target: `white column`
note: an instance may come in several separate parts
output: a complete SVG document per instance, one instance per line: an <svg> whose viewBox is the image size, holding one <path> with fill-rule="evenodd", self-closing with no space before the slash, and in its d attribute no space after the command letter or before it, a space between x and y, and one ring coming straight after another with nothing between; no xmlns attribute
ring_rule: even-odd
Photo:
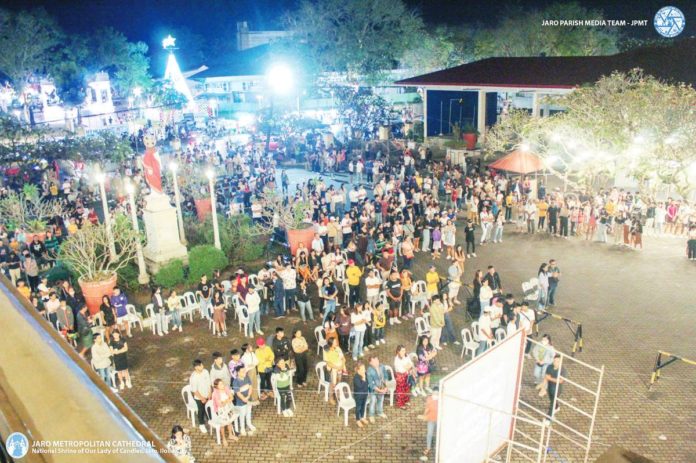
<svg viewBox="0 0 696 463"><path fill-rule="evenodd" d="M477 129L479 133L479 140L483 141L485 137L486 108L486 90L478 90L478 100L477 123Z"/></svg>
<svg viewBox="0 0 696 463"><path fill-rule="evenodd" d="M180 193L178 185L177 173L178 165L176 162L172 162L169 167L172 173L174 192L176 209L177 213L177 218L179 233L181 243L185 245L186 242L181 205Z"/></svg>
<svg viewBox="0 0 696 463"><path fill-rule="evenodd" d="M136 207L134 199L135 188L131 182L127 181L126 185L131 213L131 218L134 230L138 236L138 239L136 249L137 259L139 272L138 281L141 285L145 285L149 283L149 277L146 271L146 268L140 236L139 228L136 211Z"/></svg>
<svg viewBox="0 0 696 463"><path fill-rule="evenodd" d="M539 117L540 115L540 107L539 94L535 91L532 96L533 97L532 102L532 116L535 117Z"/></svg>
<svg viewBox="0 0 696 463"><path fill-rule="evenodd" d="M216 197L215 193L214 182L215 176L213 170L208 170L206 173L209 179L209 184L211 199L212 216L214 236L214 245L217 249L221 249L221 244L220 240L218 224L216 206Z"/></svg>

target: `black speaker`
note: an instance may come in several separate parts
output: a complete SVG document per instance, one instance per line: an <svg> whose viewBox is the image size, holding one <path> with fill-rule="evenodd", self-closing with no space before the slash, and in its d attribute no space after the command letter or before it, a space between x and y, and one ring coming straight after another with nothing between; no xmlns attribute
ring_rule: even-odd
<svg viewBox="0 0 696 463"><path fill-rule="evenodd" d="M655 463L654 461L630 451L617 446L612 446L597 459L594 463Z"/></svg>

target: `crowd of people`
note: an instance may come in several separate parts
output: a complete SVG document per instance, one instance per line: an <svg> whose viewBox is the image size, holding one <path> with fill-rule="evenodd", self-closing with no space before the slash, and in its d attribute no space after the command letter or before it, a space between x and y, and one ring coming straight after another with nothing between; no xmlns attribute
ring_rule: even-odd
<svg viewBox="0 0 696 463"><path fill-rule="evenodd" d="M221 154L213 144L185 150L180 159L189 164L211 163L227 173L218 180L220 206L231 214L247 214L255 221L273 222L260 194L267 187L278 189L289 202L303 200L312 205L304 220L315 228L310 246L301 244L294 253L284 253L253 274L241 268L225 280L220 272L203 276L194 291L201 316L212 320L214 337L226 336L231 313L248 318L247 341L231 349L228 356L215 351L209 369L197 358L188 384L201 432L206 432L209 418L223 424L222 445L256 432L251 418L259 404L271 398L284 417L293 418L293 388L306 388L310 363L317 363L328 384L330 404L336 405L338 385L349 382L355 402L355 423L360 429L385 418L384 397L393 392L395 408L408 409L413 397L428 397L423 417L428 423L426 454L431 449L437 410L430 378L438 369L438 352L461 342L452 314L458 310L478 318L478 356L494 344L499 330L509 334L521 328L531 335L537 310L554 306L562 272L553 258L539 267L539 295L535 308L504 291L501 276L492 265L474 272L471 297L461 295L465 270L477 256L475 247L503 241L506 224L515 223L517 231L607 241L612 234L616 243L642 248L642 233L688 235L689 259L696 259L696 231L693 211L687 201L645 202L639 195L613 189L590 195L547 192L542 182L533 191L529 180L429 160L427 150L406 151L398 158L372 153L349 153L324 147L320 138L311 152L334 160L329 169L346 169L350 181L339 184L331 179L313 178L291 189L287 173L277 171L274 161L253 144ZM68 179L57 188L57 177L45 176L42 193L62 203L61 212L50 219L45 239L0 227L0 266L22 295L66 337L115 391L133 387L128 369L128 339L133 335L127 318L128 295L116 288L112 296L104 296L99 313L90 315L81 296L68 280L49 284L42 272L51 267L62 240L99 219L92 204L92 186ZM550 337L526 352L535 363L534 376L540 391L550 397L549 418L556 412L553 398L562 381ZM183 331L181 299L176 291L151 288L155 331L160 336ZM414 322L418 341L414 352L399 344L392 352L383 347L398 325ZM191 455L191 438L181 426L175 426L169 446L177 455ZM287 337L282 327L275 327L266 339L263 329L286 317L297 317L302 327ZM128 208L113 184L112 212ZM125 165L125 174L142 184L137 166ZM413 265L417 255L427 262L427 272ZM321 347L317 359L312 359L310 345L315 342Z"/></svg>

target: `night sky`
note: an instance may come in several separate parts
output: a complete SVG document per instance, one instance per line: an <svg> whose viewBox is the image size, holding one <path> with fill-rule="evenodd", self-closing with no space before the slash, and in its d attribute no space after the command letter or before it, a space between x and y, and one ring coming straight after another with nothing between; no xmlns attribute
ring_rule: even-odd
<svg viewBox="0 0 696 463"><path fill-rule="evenodd" d="M296 4L298 0L0 0L0 6L16 10L43 6L68 32L85 33L100 27L111 26L122 32L131 40L142 40L149 44L152 51L159 50L159 44L170 28L183 26L211 41L225 37L233 38L237 21L248 20L252 30L279 28L282 13ZM493 26L506 8L519 5L529 8L543 7L552 4L554 0L457 0L405 0L408 5L419 10L428 24L446 23L455 25L480 23ZM696 35L696 0L615 0L611 1L581 0L583 6L603 9L608 19L649 19L649 26L642 28L624 28L626 32L633 33L642 32L646 38L659 38L652 25L653 14L662 6L671 5L679 7L685 14L687 27L682 36Z"/></svg>

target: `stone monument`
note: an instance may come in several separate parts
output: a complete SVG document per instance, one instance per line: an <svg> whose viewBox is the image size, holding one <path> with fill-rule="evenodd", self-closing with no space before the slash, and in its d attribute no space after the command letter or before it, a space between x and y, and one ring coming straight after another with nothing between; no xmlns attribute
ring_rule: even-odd
<svg viewBox="0 0 696 463"><path fill-rule="evenodd" d="M187 249L181 242L176 214L176 210L170 203L169 197L162 192L161 179L161 162L155 147L155 137L149 134L144 136L144 142L146 149L142 162L146 181L152 192L144 198L146 203L143 216L146 231L147 243L143 251L147 266L149 271L154 274L164 265L176 259L181 260L184 264L188 263Z"/></svg>

